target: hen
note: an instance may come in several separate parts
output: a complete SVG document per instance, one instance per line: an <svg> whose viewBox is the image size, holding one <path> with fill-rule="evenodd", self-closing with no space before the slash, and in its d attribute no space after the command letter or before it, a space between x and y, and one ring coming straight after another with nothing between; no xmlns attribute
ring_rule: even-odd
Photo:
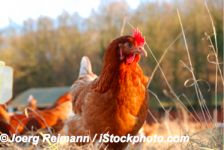
<svg viewBox="0 0 224 150"><path fill-rule="evenodd" d="M70 93L65 93L65 94L58 98L54 104L50 108L42 109L44 110L37 109L34 111L29 112L29 115L24 124L25 124L25 127L22 133L26 132L30 130L36 130L41 128L44 129L48 127L52 128L56 132L58 132L63 128L64 124L64 123L72 114L71 108L72 109L71 97Z"/></svg>
<svg viewBox="0 0 224 150"><path fill-rule="evenodd" d="M9 125L10 117L6 109L6 106L1 104L0 105L0 133L5 133L9 135L10 133L11 127Z"/></svg>
<svg viewBox="0 0 224 150"><path fill-rule="evenodd" d="M35 99L35 103L29 106L36 106L30 108L27 115L23 114L17 114L9 115L7 111L0 105L0 132L7 133L8 135L17 134L23 134L29 131L33 130L44 129L48 127L52 128L55 132L59 132L63 127L65 122L72 114L73 116L71 98L71 94L66 92L65 94L58 98L54 104L50 108L42 109L42 110L37 108L36 105L36 101ZM34 100L32 97L32 101Z"/></svg>
<svg viewBox="0 0 224 150"><path fill-rule="evenodd" d="M148 78L144 75L142 70L138 63L141 56L147 56L147 53L144 48L145 41L141 33L138 29L135 29L132 35L121 36L112 41L107 48L104 57L104 61L102 70L98 78L93 74L90 63L87 57L82 58L80 73L78 80L74 82L72 89L73 101L73 110L76 116L68 125L70 134L77 136L89 134L93 138L95 134L107 133L122 136L129 134L136 135L139 129L140 129L146 118L147 112L147 98L148 96L146 88ZM122 149L126 147L128 143L107 143L108 149Z"/></svg>
<svg viewBox="0 0 224 150"><path fill-rule="evenodd" d="M5 122L9 122L10 118L10 117L6 109L6 106L4 104L0 104L0 120L1 120Z"/></svg>

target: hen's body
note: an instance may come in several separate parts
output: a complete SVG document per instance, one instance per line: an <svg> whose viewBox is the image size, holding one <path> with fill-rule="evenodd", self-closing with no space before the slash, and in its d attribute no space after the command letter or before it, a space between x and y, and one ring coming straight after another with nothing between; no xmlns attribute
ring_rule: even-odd
<svg viewBox="0 0 224 150"><path fill-rule="evenodd" d="M141 127L145 120L147 113L147 97L146 86L148 78L144 76L142 71L137 62L138 56L136 59L136 63L128 64L125 63L119 64L115 61L107 64L107 58L104 58L106 62L100 76L96 79L92 81L91 80L87 80L85 76L83 76L74 83L72 95L74 96L73 109L76 114L76 118L71 122L71 126L70 131L73 135L83 135L90 134L92 137L96 134L107 133L116 135L121 136L129 134L135 135ZM109 143L109 149L123 149L128 143ZM85 75L88 76L89 72Z"/></svg>

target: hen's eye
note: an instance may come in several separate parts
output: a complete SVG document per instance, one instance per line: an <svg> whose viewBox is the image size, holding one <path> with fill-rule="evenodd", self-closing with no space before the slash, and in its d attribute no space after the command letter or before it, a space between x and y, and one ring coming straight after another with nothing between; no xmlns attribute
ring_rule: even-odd
<svg viewBox="0 0 224 150"><path fill-rule="evenodd" d="M133 44L132 46L132 43L128 43L129 48L132 48Z"/></svg>

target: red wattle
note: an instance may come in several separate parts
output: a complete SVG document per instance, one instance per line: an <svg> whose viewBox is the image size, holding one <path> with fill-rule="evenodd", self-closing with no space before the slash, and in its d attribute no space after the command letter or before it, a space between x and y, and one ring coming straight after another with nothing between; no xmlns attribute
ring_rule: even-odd
<svg viewBox="0 0 224 150"><path fill-rule="evenodd" d="M126 59L126 63L130 64L131 63L133 62L135 58L135 54L129 54Z"/></svg>

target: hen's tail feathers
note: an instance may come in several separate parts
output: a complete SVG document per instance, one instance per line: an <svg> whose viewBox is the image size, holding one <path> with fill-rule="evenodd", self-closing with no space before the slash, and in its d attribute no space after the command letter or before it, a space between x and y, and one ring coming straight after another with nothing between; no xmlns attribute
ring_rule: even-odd
<svg viewBox="0 0 224 150"><path fill-rule="evenodd" d="M88 74L92 74L92 68L91 63L88 57L87 56L83 56L81 60L80 66L79 77L82 76L84 76Z"/></svg>
<svg viewBox="0 0 224 150"><path fill-rule="evenodd" d="M97 74L96 76L92 71L92 68L91 63L88 57L87 56L83 56L81 60L80 66L79 77L84 77L84 81L86 78L86 80L91 81L96 79L97 78Z"/></svg>

